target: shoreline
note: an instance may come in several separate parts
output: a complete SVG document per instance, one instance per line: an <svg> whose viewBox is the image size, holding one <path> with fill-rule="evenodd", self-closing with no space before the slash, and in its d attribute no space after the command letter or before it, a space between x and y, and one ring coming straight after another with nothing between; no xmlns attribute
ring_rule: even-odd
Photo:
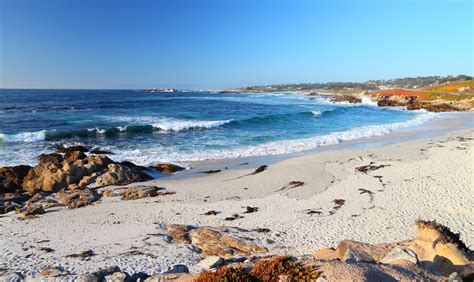
<svg viewBox="0 0 474 282"><path fill-rule="evenodd" d="M211 170L217 170L251 168L256 168L262 165L270 164L301 156L323 152L340 150L367 149L382 147L393 144L432 137L438 137L453 131L468 129L474 127L474 113L470 112L458 112L454 113L437 113L445 117L439 117L419 125L396 130L381 136L365 137L360 139L345 141L341 141L337 144L316 147L318 148L298 152L275 155L268 155L220 159L214 159L199 161L175 162L175 164L181 165L187 168L187 170L171 175L160 175L158 176L174 179L178 179L205 176L205 172Z"/></svg>
<svg viewBox="0 0 474 282"><path fill-rule="evenodd" d="M166 242L164 235L156 237L149 234L164 234L168 224L190 224L196 226L226 226L245 229L268 228L268 233L251 234L255 242L268 248L270 254L308 255L323 247L334 246L342 240L349 239L372 243L402 240L415 236L412 226L414 219L436 220L461 233L461 239L468 245L474 244L474 201L469 195L472 188L472 150L474 129L472 127L435 136L376 147L329 150L290 158L269 164L267 170L255 175L248 175L254 169L245 168L224 170L218 173L189 178L169 177L133 184L126 186L155 185L177 194L126 201L114 197L103 197L100 202L77 209L53 208L37 218L21 220L13 212L0 216L0 225L10 233L0 235L2 267L38 277L40 269L49 266L61 267L75 275L92 272L100 268L115 265L129 272L159 273L176 264L194 265L203 257L183 245ZM86 260L65 257L89 250L96 254ZM371 172L358 172L357 168L371 164L383 166ZM256 213L243 213L245 206L258 207ZM124 186L110 186L98 190L116 191ZM288 187L293 180L305 183L300 187ZM235 214L243 216L234 220L225 220ZM218 211L217 215L204 215L211 210ZM40 252L40 247L54 250L50 252ZM341 205L334 204L337 199L343 200ZM250 236L248 232L241 232L240 236ZM361 189L371 191L362 194ZM153 257L142 254L151 253Z"/></svg>

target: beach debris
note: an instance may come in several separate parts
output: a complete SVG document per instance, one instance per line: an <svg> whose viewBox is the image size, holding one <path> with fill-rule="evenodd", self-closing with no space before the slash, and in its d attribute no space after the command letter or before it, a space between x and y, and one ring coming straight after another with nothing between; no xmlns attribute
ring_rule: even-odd
<svg viewBox="0 0 474 282"><path fill-rule="evenodd" d="M322 213L323 212L318 209L307 209L309 210L305 210L305 213L309 215L318 214L316 215L321 215Z"/></svg>
<svg viewBox="0 0 474 282"><path fill-rule="evenodd" d="M286 185L280 189L275 191L276 192L288 189L291 189L299 187L305 185L305 182L299 181L292 181L290 182Z"/></svg>
<svg viewBox="0 0 474 282"><path fill-rule="evenodd" d="M227 217L223 219L227 221L232 221L238 219L243 218L245 217L238 215L240 214L232 214L234 215Z"/></svg>
<svg viewBox="0 0 474 282"><path fill-rule="evenodd" d="M47 247L42 247L38 249L46 253L50 253L55 251L54 249Z"/></svg>
<svg viewBox="0 0 474 282"><path fill-rule="evenodd" d="M266 170L268 167L267 165L263 165L259 167L252 172L232 179L226 180L224 181L229 181L239 179L244 177L258 174Z"/></svg>
<svg viewBox="0 0 474 282"><path fill-rule="evenodd" d="M378 170L378 169L386 167L391 165L383 165L385 164L379 165L374 165L374 162L372 162L368 165L366 165L354 168L358 171L366 174L372 171Z"/></svg>
<svg viewBox="0 0 474 282"><path fill-rule="evenodd" d="M374 198L374 192L371 191L366 189L361 188L357 190L361 191L360 192L360 194L368 194L370 198L370 202L372 203Z"/></svg>
<svg viewBox="0 0 474 282"><path fill-rule="evenodd" d="M339 209L345 204L345 200L343 199L336 199L332 201L335 205L333 208L334 210L338 210Z"/></svg>
<svg viewBox="0 0 474 282"><path fill-rule="evenodd" d="M65 275L64 270L63 268L55 267L47 267L49 268L44 268L39 271L41 275L51 277L56 277L60 276Z"/></svg>
<svg viewBox="0 0 474 282"><path fill-rule="evenodd" d="M76 254L71 254L66 256L66 257L71 258L79 258L84 259L95 255L93 251L91 250L86 250L86 251Z"/></svg>
<svg viewBox="0 0 474 282"><path fill-rule="evenodd" d="M156 169L161 173L166 174L172 174L181 171L185 170L185 168L175 164L169 163L160 163L153 167Z"/></svg>
<svg viewBox="0 0 474 282"><path fill-rule="evenodd" d="M271 232L271 230L267 228L258 228L251 230L254 231L261 233L266 233Z"/></svg>
<svg viewBox="0 0 474 282"><path fill-rule="evenodd" d="M257 207L245 206L247 207L242 207L246 209L247 210L243 213L253 213L258 211L260 209Z"/></svg>
<svg viewBox="0 0 474 282"><path fill-rule="evenodd" d="M220 213L222 213L214 210L211 210L207 212L202 215L209 215L207 216L212 215L216 215Z"/></svg>
<svg viewBox="0 0 474 282"><path fill-rule="evenodd" d="M262 172L266 170L268 167L267 165L263 165L259 167L255 170L255 171L250 174L250 175L254 175Z"/></svg>
<svg viewBox="0 0 474 282"><path fill-rule="evenodd" d="M223 170L217 169L219 170L211 170L203 171L202 173L208 174L212 174L221 172Z"/></svg>

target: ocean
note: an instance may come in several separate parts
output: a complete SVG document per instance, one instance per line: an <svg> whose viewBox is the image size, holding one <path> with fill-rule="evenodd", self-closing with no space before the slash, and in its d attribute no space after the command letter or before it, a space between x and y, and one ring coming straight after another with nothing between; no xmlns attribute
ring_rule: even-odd
<svg viewBox="0 0 474 282"><path fill-rule="evenodd" d="M79 145L111 151L111 158L117 161L128 160L141 165L151 165L162 162L184 163L194 161L286 154L301 152L346 141L387 134L391 132L416 126L436 117L436 114L419 111L408 111L396 108L384 108L364 99L362 104L333 103L324 98L307 96L296 93L247 93L225 94L206 92L154 93L137 90L36 90L0 89L0 166L37 163L37 156L43 153L53 152L58 145Z"/></svg>

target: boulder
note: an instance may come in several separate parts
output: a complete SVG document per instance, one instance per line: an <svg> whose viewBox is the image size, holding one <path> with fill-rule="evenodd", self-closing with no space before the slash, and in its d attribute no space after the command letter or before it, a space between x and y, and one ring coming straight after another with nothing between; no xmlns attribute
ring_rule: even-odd
<svg viewBox="0 0 474 282"><path fill-rule="evenodd" d="M163 272L163 274L169 274L174 273L172 274L181 273L189 273L189 270L187 266L182 264L177 264L179 265L175 265L169 268L167 271Z"/></svg>
<svg viewBox="0 0 474 282"><path fill-rule="evenodd" d="M88 188L84 188L82 189L77 189L74 191L64 190L57 193L57 198L65 205L71 208L77 208L85 206L90 204L98 200L99 196L92 190Z"/></svg>
<svg viewBox="0 0 474 282"><path fill-rule="evenodd" d="M174 164L168 163L162 163L155 166L155 167L160 173L167 174L171 174L176 172L185 170L185 168Z"/></svg>
<svg viewBox="0 0 474 282"><path fill-rule="evenodd" d="M112 185L124 185L129 184L135 182L141 182L150 179L150 177L144 173L140 171L134 170L128 167L113 163L108 165L108 168L106 172L98 176L95 180L95 184L100 187Z"/></svg>
<svg viewBox="0 0 474 282"><path fill-rule="evenodd" d="M259 246L253 243L247 242L241 239L237 239L228 235L224 235L220 232L210 228L202 227L194 229L189 232L189 236L191 240L191 244L200 250L202 255L207 256L219 256L227 258L236 255L247 255L259 253L265 253L269 251L264 247Z"/></svg>
<svg viewBox="0 0 474 282"><path fill-rule="evenodd" d="M44 164L51 163L58 164L62 162L63 161L63 157L60 154L56 153L51 153L47 154L41 154L38 158L40 164Z"/></svg>
<svg viewBox="0 0 474 282"><path fill-rule="evenodd" d="M197 265L197 267L205 271L207 271L212 268L215 268L221 265L224 261L221 257L217 256L209 256L204 259L200 261Z"/></svg>
<svg viewBox="0 0 474 282"><path fill-rule="evenodd" d="M60 145L55 149L59 152L66 154L71 152L78 151L83 152L83 153L88 151L88 148L87 148L83 146L78 145L66 147L64 145Z"/></svg>
<svg viewBox="0 0 474 282"><path fill-rule="evenodd" d="M83 152L81 151L69 151L71 152L67 152L64 157L64 161L69 162L74 162L78 160L84 159L88 156Z"/></svg>
<svg viewBox="0 0 474 282"><path fill-rule="evenodd" d="M157 196L157 191L161 189L160 188L155 186L138 186L134 187L130 187L125 190L122 195L122 199L125 200L131 200L138 199L146 197L152 197Z"/></svg>
<svg viewBox="0 0 474 282"><path fill-rule="evenodd" d="M26 165L19 165L21 166L4 167L0 168L0 193L8 192L12 192L16 191L22 187L22 183L24 178L28 173L31 167Z"/></svg>
<svg viewBox="0 0 474 282"><path fill-rule="evenodd" d="M105 282L127 282L131 281L129 274L128 274L125 272L115 272L115 273L105 276L104 279Z"/></svg>
<svg viewBox="0 0 474 282"><path fill-rule="evenodd" d="M191 242L189 236L189 231L191 231L193 227L185 225L179 224L169 224L171 225L167 225L167 230L169 235L172 239L172 241L179 243L189 243Z"/></svg>
<svg viewBox="0 0 474 282"><path fill-rule="evenodd" d="M409 243L407 247L415 252L421 264L429 268L436 270L444 275L448 275L456 271L460 271L466 265L470 264L474 258L472 252L460 239L460 235L452 232L450 229L433 221L426 221L418 220L416 223L416 238Z"/></svg>

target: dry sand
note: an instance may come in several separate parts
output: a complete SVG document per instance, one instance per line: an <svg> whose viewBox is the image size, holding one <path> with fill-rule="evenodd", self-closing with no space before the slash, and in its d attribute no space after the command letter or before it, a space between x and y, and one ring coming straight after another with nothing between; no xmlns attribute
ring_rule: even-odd
<svg viewBox="0 0 474 282"><path fill-rule="evenodd" d="M474 244L473 147L474 129L450 132L440 137L415 140L372 149L321 152L293 158L270 164L267 170L255 175L241 176L251 173L254 169L234 169L192 178L164 178L145 183L164 187L177 194L124 202L118 198L102 198L101 202L79 209L58 209L34 219L20 220L14 212L0 217L0 267L34 275L43 267L60 266L73 274L92 272L102 267L116 265L128 272L158 273L175 264L195 265L200 259L199 254L184 245L166 243L163 224L179 223L206 226L234 226L244 228L268 228L272 232L255 234L255 241L268 247L273 254L289 254L296 255L311 254L323 246L335 246L340 240L349 239L373 243L397 241L414 237L414 219L436 220L461 233L461 239L469 246ZM91 249L96 255L86 260L65 257ZM359 172L355 168L371 164L385 166L371 172ZM281 189L292 181L303 181L303 186ZM244 217L233 221L223 220L236 212ZM259 207L255 213L243 213L245 206ZM202 215L209 210L220 211L218 215ZM40 248L52 248L51 252Z"/></svg>

